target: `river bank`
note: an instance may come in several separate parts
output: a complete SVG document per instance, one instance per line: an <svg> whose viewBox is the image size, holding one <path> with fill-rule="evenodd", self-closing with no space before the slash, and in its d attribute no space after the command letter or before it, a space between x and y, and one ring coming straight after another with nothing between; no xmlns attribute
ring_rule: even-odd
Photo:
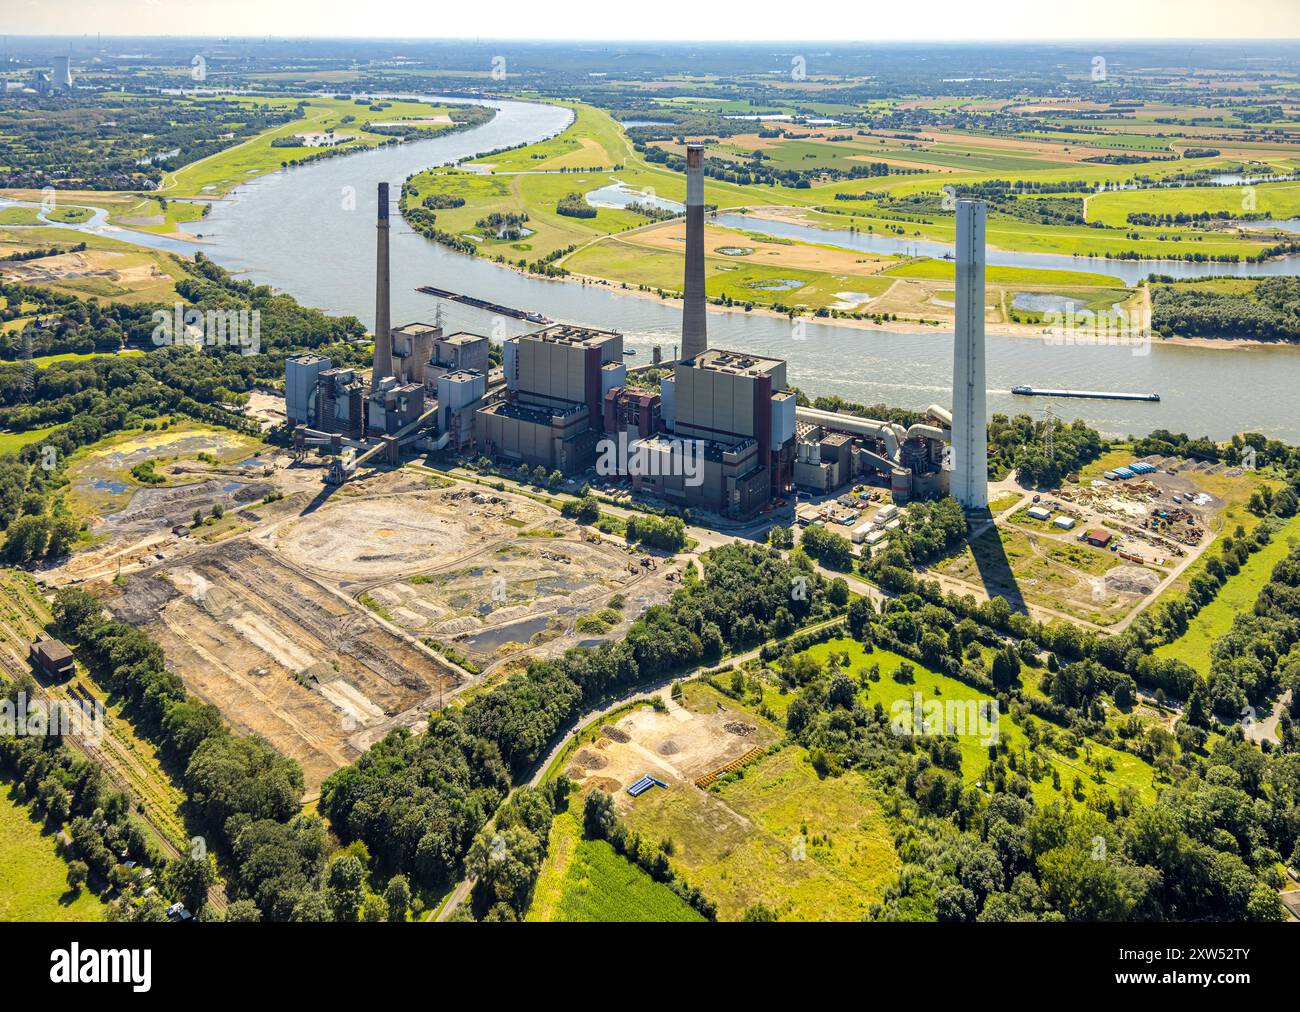
<svg viewBox="0 0 1300 1012"><path fill-rule="evenodd" d="M353 154L262 176L212 204L209 216L189 226L204 233L203 253L243 278L291 293L299 301L335 315L353 315L373 327L375 184L381 180L397 186L415 172L553 136L569 123L571 111L546 104L493 99L497 114L489 124L458 134ZM1292 348L1260 347L1231 359L1232 369L1203 345L1156 341L1146 348L1054 344L1031 332L998 334L987 342L988 412L1014 414L1026 407L1010 390L1019 385L1072 389L1141 389L1161 392L1162 402L1079 402L1070 405L1068 417L1079 417L1108 435L1144 434L1160 427L1223 440L1244 429L1300 443L1300 421L1291 409L1299 363ZM440 311L446 330L486 334L495 341L538 328L416 291L426 284L543 314L559 322L618 330L637 356L628 363L649 363L656 346L667 356L680 338L680 303L606 285L534 277L481 258L454 253L401 226L391 233L392 321L432 321ZM799 342L781 314L718 311L708 314L711 345L787 360L789 382L813 396L836 395L859 403L921 408L951 395L952 331L937 327L903 328L807 317ZM340 206L345 186L356 190L356 206ZM853 339L848 322L870 339ZM152 235L158 245L180 245Z"/></svg>

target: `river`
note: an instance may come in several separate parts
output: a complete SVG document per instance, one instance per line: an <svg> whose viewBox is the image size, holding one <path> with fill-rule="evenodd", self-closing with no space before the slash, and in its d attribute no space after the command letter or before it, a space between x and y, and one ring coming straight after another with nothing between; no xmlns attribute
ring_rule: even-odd
<svg viewBox="0 0 1300 1012"><path fill-rule="evenodd" d="M215 261L256 282L270 284L330 313L353 314L369 325L373 322L375 183L386 180L395 185L424 168L551 136L571 122L569 110L541 104L492 100L498 111L492 122L462 133L322 161L261 177L216 203L208 217L189 226L203 236L202 250ZM1109 435L1144 434L1158 427L1224 439L1239 431L1257 431L1294 443L1300 442L1300 420L1295 409L1300 375L1300 348L1278 347L1214 349L1156 343L1147 349L1080 345L1052 345L1041 339L990 335L986 341L990 412L1043 414L1045 399L1012 396L1013 385L1160 393L1161 402L1085 401L1056 402L1059 416L1084 418ZM913 407L950 400L951 333L908 334L808 323L796 330L783 318L709 308L710 344L788 359L788 380L812 395L835 393L853 401ZM646 364L655 344L671 355L680 331L679 307L610 288L533 278L447 250L408 230L395 215L392 237L393 322L432 320L440 300L415 292L417 285L432 285L544 314L556 320L619 330L638 354L630 363ZM442 303L446 326L504 337L535 328L522 322L502 319L457 303ZM1227 273L1226 266L1075 260L1073 267L1128 277L1128 270ZM574 179L591 190L616 182L611 175L594 173Z"/></svg>

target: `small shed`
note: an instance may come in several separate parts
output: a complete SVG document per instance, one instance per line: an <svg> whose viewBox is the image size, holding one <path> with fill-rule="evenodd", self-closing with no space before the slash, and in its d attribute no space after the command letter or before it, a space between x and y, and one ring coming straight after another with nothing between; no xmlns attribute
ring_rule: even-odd
<svg viewBox="0 0 1300 1012"><path fill-rule="evenodd" d="M31 645L29 657L32 664L48 678L61 679L71 677L75 672L75 664L70 650L59 640L47 637L40 637Z"/></svg>
<svg viewBox="0 0 1300 1012"><path fill-rule="evenodd" d="M1092 529L1087 532L1087 542L1095 547L1104 548L1108 546L1113 537L1112 533L1103 529Z"/></svg>

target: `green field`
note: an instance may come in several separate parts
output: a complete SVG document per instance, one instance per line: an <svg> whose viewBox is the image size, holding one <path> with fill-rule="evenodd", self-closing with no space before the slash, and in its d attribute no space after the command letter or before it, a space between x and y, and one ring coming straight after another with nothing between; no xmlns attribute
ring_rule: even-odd
<svg viewBox="0 0 1300 1012"><path fill-rule="evenodd" d="M1208 675L1211 649L1215 640L1228 632L1236 615L1251 612L1260 592L1267 583L1276 564L1284 558L1300 537L1300 517L1293 517L1288 521L1284 530L1275 535L1269 544L1252 555L1236 574L1223 585L1214 599L1193 618L1184 634L1176 640L1157 649L1156 656L1177 658L1190 665L1202 675Z"/></svg>
<svg viewBox="0 0 1300 1012"><path fill-rule="evenodd" d="M28 809L14 798L12 786L6 782L0 786L3 795L0 799L0 922L100 921L104 919L104 905L95 895L86 890L71 895L66 885L67 865L57 854L54 835L38 822L32 820Z"/></svg>
<svg viewBox="0 0 1300 1012"><path fill-rule="evenodd" d="M24 447L33 443L38 443L45 439L48 435L57 430L59 425L46 428L28 430L23 432L9 433L0 433L0 454L9 453L16 453Z"/></svg>
<svg viewBox="0 0 1300 1012"><path fill-rule="evenodd" d="M888 714L895 702L911 700L914 692L920 692L925 700L987 700L993 698L955 679L946 677L890 651L878 649L868 654L860 643L849 639L835 639L812 647L806 653L823 662L829 653L848 653L850 657L849 671L855 673L874 664L880 664L881 679L870 683L864 700L869 707L879 702ZM1040 749L1040 759L1045 753L1050 767L1057 769L1061 779L1061 790L1054 789L1049 773L1032 784L1032 794L1039 805L1070 799L1070 787L1075 776L1080 776L1089 794L1099 785L1112 795L1122 786L1132 787L1144 803L1153 803L1156 798L1153 768L1138 757L1089 740L1086 748L1094 761L1109 762L1114 768L1099 771L1086 760L1084 747L1077 747L1072 755L1060 750ZM967 734L957 738L961 752L963 779L970 785L981 779L988 761L987 747L977 735ZM1020 754L1027 744L1024 731L1017 720L1004 713L1000 715L998 731L1000 739L1007 741L1011 752ZM913 683L900 683L891 676L904 660L915 668ZM1023 682L1037 681L1037 672L1026 668L1021 675ZM1049 725L1033 717L1025 717L1037 723L1040 729Z"/></svg>
<svg viewBox="0 0 1300 1012"><path fill-rule="evenodd" d="M791 746L746 766L744 777L713 791L686 789L651 792L642 796L624 820L627 826L653 838L669 838L673 843L672 864L684 878L717 904L719 920L739 920L749 906L762 903L775 910L782 920L862 920L872 903L878 901L899 867L887 821L865 776L854 772L820 781L802 747Z"/></svg>
<svg viewBox="0 0 1300 1012"><path fill-rule="evenodd" d="M583 838L578 815L571 811L559 814L553 821L547 856L535 887L533 900L526 917L528 921L575 922L623 922L646 921L665 922L704 921L703 917L664 885L651 878L645 871L617 853L607 841ZM581 799L575 798L572 804L579 805Z"/></svg>
<svg viewBox="0 0 1300 1012"><path fill-rule="evenodd" d="M1087 287L1124 288L1123 282L1117 277L1098 273L1002 266L991 266L986 268L986 281L991 284L1069 287ZM937 280L955 281L955 262L946 260L928 258L913 260L884 271L887 276Z"/></svg>
<svg viewBox="0 0 1300 1012"><path fill-rule="evenodd" d="M1252 198L1257 213L1271 212L1273 219L1283 220L1300 216L1300 182L1256 183L1248 187L1236 186L1195 187L1106 192L1091 196L1087 202L1088 218L1115 226L1124 226L1129 213L1174 214L1222 211L1241 214L1246 212L1246 205Z"/></svg>
<svg viewBox="0 0 1300 1012"><path fill-rule="evenodd" d="M102 353L98 352L80 353L67 353L32 357L31 362L39 367L45 367L52 364L62 362L75 362L86 361L98 358L115 357L123 356L128 357L136 357L145 353L138 349L126 349L119 353Z"/></svg>
<svg viewBox="0 0 1300 1012"><path fill-rule="evenodd" d="M382 112L371 112L367 107L350 101L318 96L307 99L240 99L246 101L295 106L301 102L305 105L305 115L285 125L266 131L251 139L188 165L165 177L157 192L167 198L223 195L243 182L281 168L284 163L309 157L326 149L305 146L275 147L271 143L277 139L336 130L338 136L354 137L347 145L359 151L388 139L384 134L364 130L362 124L368 120L386 122L447 114L450 107L414 101L391 101ZM350 122L344 122L348 116L355 118Z"/></svg>

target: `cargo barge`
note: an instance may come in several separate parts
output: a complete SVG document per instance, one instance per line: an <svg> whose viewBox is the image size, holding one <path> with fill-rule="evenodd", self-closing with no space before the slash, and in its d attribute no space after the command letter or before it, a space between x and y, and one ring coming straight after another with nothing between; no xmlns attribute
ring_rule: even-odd
<svg viewBox="0 0 1300 1012"><path fill-rule="evenodd" d="M431 286L420 286L416 290L422 293L459 302L472 307L537 324L550 324L554 321L539 313L521 310Z"/></svg>
<svg viewBox="0 0 1300 1012"><path fill-rule="evenodd" d="M1162 399L1158 393L1150 393L1146 394L1136 393L1092 391L1081 391L1058 389L1044 389L1023 385L1011 388L1012 394L1023 396L1042 396L1074 398L1158 402Z"/></svg>

